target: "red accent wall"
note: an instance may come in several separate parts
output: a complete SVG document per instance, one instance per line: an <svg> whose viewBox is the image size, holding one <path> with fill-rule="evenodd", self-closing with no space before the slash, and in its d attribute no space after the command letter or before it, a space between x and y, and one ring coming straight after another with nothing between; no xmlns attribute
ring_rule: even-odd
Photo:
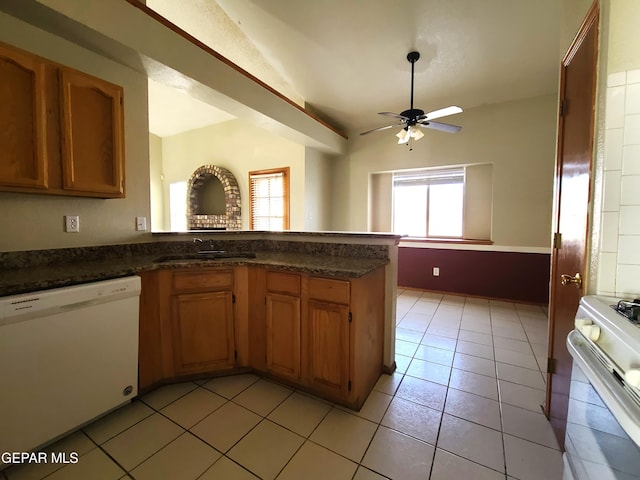
<svg viewBox="0 0 640 480"><path fill-rule="evenodd" d="M400 247L398 266L398 286L509 300L543 304L548 303L549 297L550 267L551 254L486 251ZM440 267L440 276L434 277L432 273L434 267Z"/></svg>

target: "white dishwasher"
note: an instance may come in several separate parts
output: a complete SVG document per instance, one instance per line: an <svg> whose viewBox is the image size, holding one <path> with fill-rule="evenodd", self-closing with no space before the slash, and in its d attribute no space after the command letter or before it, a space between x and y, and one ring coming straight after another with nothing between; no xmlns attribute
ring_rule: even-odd
<svg viewBox="0 0 640 480"><path fill-rule="evenodd" d="M137 394L138 354L138 340L140 277L134 276L0 298L0 452L24 452L33 450L73 430L112 409L126 403Z"/></svg>

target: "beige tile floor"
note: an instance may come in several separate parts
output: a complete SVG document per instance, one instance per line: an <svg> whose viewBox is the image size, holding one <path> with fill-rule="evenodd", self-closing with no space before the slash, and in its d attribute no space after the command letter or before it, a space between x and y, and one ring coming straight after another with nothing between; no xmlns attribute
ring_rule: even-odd
<svg viewBox="0 0 640 480"><path fill-rule="evenodd" d="M48 448L54 451L78 452L78 464L65 466L48 464L15 466L0 473L1 479L102 480L225 479L331 480L418 479L561 479L562 462L557 443L540 407L544 399L545 379L540 369L546 358L546 316L541 307L400 289L397 301L397 373L382 376L361 411L356 413L252 375L244 375L170 385L157 390L95 422Z"/></svg>

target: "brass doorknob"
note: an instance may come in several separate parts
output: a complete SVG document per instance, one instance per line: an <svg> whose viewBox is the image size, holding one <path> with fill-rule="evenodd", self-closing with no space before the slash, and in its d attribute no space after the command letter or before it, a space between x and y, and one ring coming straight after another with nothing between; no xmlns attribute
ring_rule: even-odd
<svg viewBox="0 0 640 480"><path fill-rule="evenodd" d="M580 273L576 273L575 276L564 274L561 275L561 284L564 286L571 284L575 284L576 288L580 288L582 284L582 279Z"/></svg>

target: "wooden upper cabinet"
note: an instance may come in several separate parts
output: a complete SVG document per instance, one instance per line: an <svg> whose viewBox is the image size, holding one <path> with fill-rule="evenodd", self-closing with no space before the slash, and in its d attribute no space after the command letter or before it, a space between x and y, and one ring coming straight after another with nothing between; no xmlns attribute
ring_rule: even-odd
<svg viewBox="0 0 640 480"><path fill-rule="evenodd" d="M61 68L60 73L62 136L62 159L63 189L111 197L124 197L123 114L122 102L124 89L116 85L68 68Z"/></svg>
<svg viewBox="0 0 640 480"><path fill-rule="evenodd" d="M48 183L47 173L46 138L45 69L45 63L39 58L0 44L0 185L41 189L46 188Z"/></svg>
<svg viewBox="0 0 640 480"><path fill-rule="evenodd" d="M124 143L123 88L103 80L64 66L11 46L0 43L0 190L6 191L106 198L124 198Z"/></svg>

